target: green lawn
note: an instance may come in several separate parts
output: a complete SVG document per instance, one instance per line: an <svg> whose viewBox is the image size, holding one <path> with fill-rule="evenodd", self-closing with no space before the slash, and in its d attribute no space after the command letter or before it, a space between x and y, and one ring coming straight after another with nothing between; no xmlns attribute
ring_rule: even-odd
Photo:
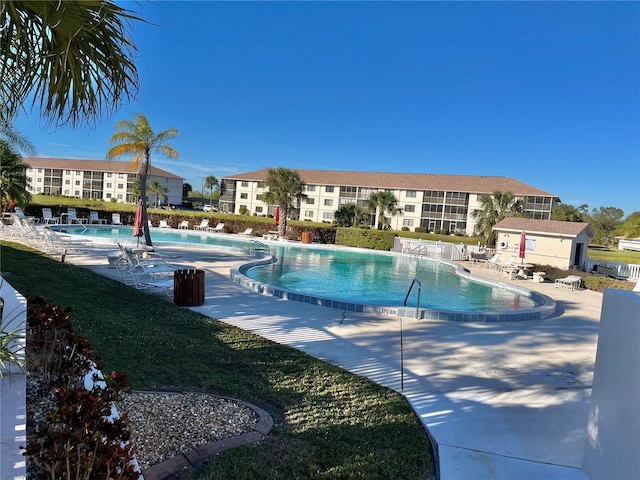
<svg viewBox="0 0 640 480"><path fill-rule="evenodd" d="M625 250L618 250L614 248L595 246L590 246L588 249L588 254L589 258L597 260L604 260L608 262L614 263L618 261L629 264L640 264L640 252L636 252Z"/></svg>
<svg viewBox="0 0 640 480"><path fill-rule="evenodd" d="M62 264L21 245L4 242L0 248L3 275L23 295L42 295L48 300L64 307L70 306L74 327L88 338L96 355L104 362L106 371L116 370L126 372L132 388L201 391L238 397L262 407L274 417L275 426L267 439L258 445L236 448L216 457L193 475L193 479L407 479L430 478L434 471L428 438L419 420L401 395L341 369L302 353L140 292L71 264Z"/></svg>

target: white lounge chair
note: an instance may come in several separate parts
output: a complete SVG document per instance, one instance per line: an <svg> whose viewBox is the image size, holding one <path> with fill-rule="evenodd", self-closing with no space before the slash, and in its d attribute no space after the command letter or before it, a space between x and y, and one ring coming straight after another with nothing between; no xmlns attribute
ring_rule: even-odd
<svg viewBox="0 0 640 480"><path fill-rule="evenodd" d="M76 223L80 224L82 222L77 218L77 213L75 208L68 208L67 211L67 223L70 224Z"/></svg>
<svg viewBox="0 0 640 480"><path fill-rule="evenodd" d="M184 220L178 225L178 229L187 229L189 228L189 224L188 220Z"/></svg>
<svg viewBox="0 0 640 480"><path fill-rule="evenodd" d="M209 219L206 219L202 220L200 225L193 226L194 230L206 230L208 229Z"/></svg>
<svg viewBox="0 0 640 480"><path fill-rule="evenodd" d="M92 224L102 224L106 223L106 220L100 218L98 212L94 211L91 211L89 215L89 223Z"/></svg>
<svg viewBox="0 0 640 480"><path fill-rule="evenodd" d="M42 220L44 224L56 224L60 223L60 217L55 217L53 216L51 208L42 208Z"/></svg>
<svg viewBox="0 0 640 480"><path fill-rule="evenodd" d="M500 263L501 253L497 253L493 255L493 256L487 263L486 265L490 268L497 271L501 271L503 267L504 266Z"/></svg>
<svg viewBox="0 0 640 480"><path fill-rule="evenodd" d="M167 228L165 229L171 228L169 224L168 224L166 220L160 220L159 223L159 228Z"/></svg>
<svg viewBox="0 0 640 480"><path fill-rule="evenodd" d="M123 225L121 221L120 214L121 213L113 213L112 216L111 224L114 225Z"/></svg>
<svg viewBox="0 0 640 480"><path fill-rule="evenodd" d="M217 224L216 227L209 227L208 226L207 231L215 232L217 233L224 232L224 223L221 222Z"/></svg>
<svg viewBox="0 0 640 480"><path fill-rule="evenodd" d="M574 275L570 275L566 277L560 278L555 280L555 287L564 285L568 285L572 291L580 286L582 280L580 276Z"/></svg>
<svg viewBox="0 0 640 480"><path fill-rule="evenodd" d="M244 232L237 233L239 234L237 235L247 236L251 236L253 231L253 228L246 228Z"/></svg>

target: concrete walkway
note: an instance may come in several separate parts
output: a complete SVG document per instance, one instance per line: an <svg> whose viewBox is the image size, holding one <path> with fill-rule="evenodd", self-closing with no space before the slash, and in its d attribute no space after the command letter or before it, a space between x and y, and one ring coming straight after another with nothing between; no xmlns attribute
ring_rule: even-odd
<svg viewBox="0 0 640 480"><path fill-rule="evenodd" d="M343 311L262 296L239 287L229 280L229 268L248 259L210 250L192 250L170 247L162 251L180 255L178 262L206 270L205 304L193 310L285 345L304 351L404 394L435 441L439 457L440 476L443 480L492 479L587 479L581 470L602 300L602 294L586 290L574 290L520 280L511 281L552 297L558 303L558 316L543 321L491 324L461 324L348 313L343 319ZM103 275L118 278L117 273L107 267L107 253L116 251L113 247L96 246L92 255L67 257L67 261L83 265ZM498 278L494 271L467 266L474 274ZM401 362L400 328L403 332L403 366Z"/></svg>

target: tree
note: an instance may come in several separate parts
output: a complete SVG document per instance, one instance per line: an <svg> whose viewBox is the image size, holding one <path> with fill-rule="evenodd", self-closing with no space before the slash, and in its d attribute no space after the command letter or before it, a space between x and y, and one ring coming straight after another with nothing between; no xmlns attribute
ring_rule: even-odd
<svg viewBox="0 0 640 480"><path fill-rule="evenodd" d="M278 205L279 209L279 216L278 235L284 238L286 231L286 221L290 209L294 208L293 201L304 197L303 191L305 184L301 178L298 171L285 168L269 168L267 172L267 178L265 183L268 189L263 195L262 199L265 203Z"/></svg>
<svg viewBox="0 0 640 480"><path fill-rule="evenodd" d="M210 205L212 205L212 202L213 188L219 185L218 179L214 176L207 176L205 179L204 183L205 187L209 189L210 197Z"/></svg>
<svg viewBox="0 0 640 480"><path fill-rule="evenodd" d="M10 203L14 202L23 207L31 200L31 196L27 189L28 185L28 179L26 173L28 166L22 162L21 156L16 153L4 140L0 140L0 213L7 211Z"/></svg>
<svg viewBox="0 0 640 480"><path fill-rule="evenodd" d="M22 153L31 156L36 156L36 149L27 138L15 130L11 120L7 114L7 107L4 105L0 105L0 155L5 148L9 148L15 153Z"/></svg>
<svg viewBox="0 0 640 480"><path fill-rule="evenodd" d="M352 203L348 203L341 206L334 214L334 222L337 226L346 227L358 226L367 224L367 219L368 215L365 210Z"/></svg>
<svg viewBox="0 0 640 480"><path fill-rule="evenodd" d="M620 224L624 213L621 209L614 207L598 207L600 208L595 208L591 211L589 222L595 234L594 242L599 244L608 245L613 244L615 233Z"/></svg>
<svg viewBox="0 0 640 480"><path fill-rule="evenodd" d="M553 209L551 219L557 221L580 222L584 222L584 217L580 210L572 205L566 204L557 204Z"/></svg>
<svg viewBox="0 0 640 480"><path fill-rule="evenodd" d="M183 198L188 197L189 197L189 193L192 192L193 188L192 187L189 183L184 183L183 186L183 190L182 194Z"/></svg>
<svg viewBox="0 0 640 480"><path fill-rule="evenodd" d="M152 246L150 234L146 204L147 198L147 179L151 164L151 153L157 151L170 158L175 158L179 156L178 152L165 142L176 137L178 133L176 129L170 128L159 133L155 134L151 128L146 117L138 113L134 121L126 120L119 121L115 126L116 132L111 138L112 146L107 153L107 159L114 159L126 156L132 156L131 164L135 168L139 168L140 176L140 195L143 200L143 227L146 245Z"/></svg>
<svg viewBox="0 0 640 480"><path fill-rule="evenodd" d="M496 235L493 230L493 226L506 217L516 216L525 217L525 212L526 198L518 198L511 192L494 191L493 194L483 194L480 199L480 203L481 209L471 211L471 217L476 220L475 228L479 235L481 241L487 245L495 245Z"/></svg>
<svg viewBox="0 0 640 480"><path fill-rule="evenodd" d="M129 32L132 22L143 20L112 0L64 0L29 1L5 0L0 3L0 103L6 107L3 120L13 119L26 102L39 107L45 119L58 125L70 123L73 127L83 123L91 124L104 113L112 113L122 104L135 98L139 87L138 73L134 63L134 55L137 51Z"/></svg>
<svg viewBox="0 0 640 480"><path fill-rule="evenodd" d="M389 212L393 216L397 211L398 201L392 192L384 191L379 191L371 194L368 199L368 204L371 211L375 213L376 218L375 222L378 228L388 229L390 225L388 220L385 215L385 212Z"/></svg>
<svg viewBox="0 0 640 480"><path fill-rule="evenodd" d="M169 191L169 189L161 184L158 179L153 179L149 184L147 189L150 194L155 195L156 200L154 205L157 209L160 203L160 197L164 198Z"/></svg>
<svg viewBox="0 0 640 480"><path fill-rule="evenodd" d="M640 212L634 212L625 219L619 226L617 230L617 233L625 238L640 238Z"/></svg>

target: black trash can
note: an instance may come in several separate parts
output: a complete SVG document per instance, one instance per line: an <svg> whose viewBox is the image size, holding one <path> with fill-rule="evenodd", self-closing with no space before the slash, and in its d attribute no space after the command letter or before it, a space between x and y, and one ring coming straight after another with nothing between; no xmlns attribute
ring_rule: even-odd
<svg viewBox="0 0 640 480"><path fill-rule="evenodd" d="M202 305L204 301L205 275L205 270L187 269L176 270L174 274L174 303L179 306L195 306Z"/></svg>

